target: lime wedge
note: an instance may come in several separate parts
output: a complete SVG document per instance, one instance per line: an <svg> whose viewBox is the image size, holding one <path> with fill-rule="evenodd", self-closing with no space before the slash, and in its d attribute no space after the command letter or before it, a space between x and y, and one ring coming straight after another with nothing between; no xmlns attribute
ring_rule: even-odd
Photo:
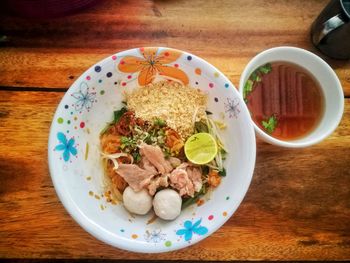
<svg viewBox="0 0 350 263"><path fill-rule="evenodd" d="M208 133L197 133L188 138L185 144L184 148L185 154L188 160L195 164L205 164L211 162L215 157L218 151L216 142L213 136Z"/></svg>

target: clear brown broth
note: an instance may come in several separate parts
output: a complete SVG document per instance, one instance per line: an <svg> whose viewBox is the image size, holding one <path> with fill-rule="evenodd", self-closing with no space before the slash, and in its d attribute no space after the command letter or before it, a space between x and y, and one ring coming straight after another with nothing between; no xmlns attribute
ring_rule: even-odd
<svg viewBox="0 0 350 263"><path fill-rule="evenodd" d="M260 73L261 81L255 81L253 85L252 91L247 94L245 99L253 120L259 127L272 135L273 137L284 140L294 140L304 137L315 129L323 116L324 108L324 97L319 83L307 70L297 65L287 62L271 62L271 72L264 74ZM276 123L273 130L265 127L272 116L274 116Z"/></svg>

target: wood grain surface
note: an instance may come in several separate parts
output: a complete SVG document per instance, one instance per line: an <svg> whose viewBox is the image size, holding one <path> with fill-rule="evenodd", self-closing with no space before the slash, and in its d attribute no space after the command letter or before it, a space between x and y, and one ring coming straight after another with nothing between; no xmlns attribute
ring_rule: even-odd
<svg viewBox="0 0 350 263"><path fill-rule="evenodd" d="M154 255L131 253L114 248L96 240L75 223L65 210L56 196L48 170L47 157L48 134L54 112L65 91L80 74L102 58L118 51L139 46L168 46L188 51L202 57L220 69L238 86L240 74L252 56L269 47L287 45L305 48L320 55L309 42L309 26L328 1L309 0L275 1L270 0L228 1L161 1L104 1L92 8L71 16L43 21L31 21L2 14L0 18L0 34L6 35L8 40L0 45L0 258L128 259L197 260L350 260L350 99L346 98L344 115L341 124L331 136L319 144L305 149L285 149L257 141L257 159L253 180L245 199L232 218L214 234L194 246L174 252ZM324 57L335 70L341 81L347 98L350 94L350 61L335 61Z"/></svg>
<svg viewBox="0 0 350 263"><path fill-rule="evenodd" d="M30 21L3 15L0 19L0 32L8 37L0 54L0 86L28 87L66 88L90 66L110 54L126 49L143 46L168 46L188 51L205 59L223 72L238 86L240 76L245 66L254 55L270 47L286 45L301 47L314 52L324 58L333 67L340 78L346 94L350 96L350 63L346 61L336 61L323 56L311 45L309 29L312 22L328 1L311 0L275 1L270 0L210 1L161 0L157 1L127 1L103 1L95 7L65 18L57 18L46 21ZM46 71L50 71L49 77Z"/></svg>

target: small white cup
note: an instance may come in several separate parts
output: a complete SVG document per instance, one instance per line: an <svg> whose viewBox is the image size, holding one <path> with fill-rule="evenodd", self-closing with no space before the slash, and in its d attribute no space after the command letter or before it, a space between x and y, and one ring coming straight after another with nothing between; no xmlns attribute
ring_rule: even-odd
<svg viewBox="0 0 350 263"><path fill-rule="evenodd" d="M298 65L309 71L319 82L323 92L325 101L323 116L315 130L300 139L284 141L271 136L261 129L252 121L258 135L265 141L272 144L285 147L296 148L300 148L310 146L320 142L330 135L337 127L341 120L344 108L344 96L341 84L337 76L331 67L326 62L316 55L310 52L300 48L290 47L278 47L269 49L262 52L255 56L248 64L245 68L240 78L239 91L243 98L243 88L250 75L256 68L269 62L280 61L290 62Z"/></svg>

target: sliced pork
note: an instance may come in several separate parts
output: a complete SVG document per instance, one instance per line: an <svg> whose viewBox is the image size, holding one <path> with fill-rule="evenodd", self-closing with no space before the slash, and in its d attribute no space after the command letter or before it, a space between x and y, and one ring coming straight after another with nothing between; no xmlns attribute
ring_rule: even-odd
<svg viewBox="0 0 350 263"><path fill-rule="evenodd" d="M142 157L140 163L140 167L148 171L155 173L155 174L158 173L156 167L151 164L149 160L145 157Z"/></svg>
<svg viewBox="0 0 350 263"><path fill-rule="evenodd" d="M144 143L140 146L140 152L142 157L147 158L150 163L154 166L155 166L158 172L162 174L170 173L173 169L169 161L165 160L164 154L159 146L148 145Z"/></svg>
<svg viewBox="0 0 350 263"><path fill-rule="evenodd" d="M192 164L184 162L180 165L174 170L173 170L169 176L170 181L170 185L174 188L178 190L181 196L186 195L193 197L194 193L194 192L198 192L200 191L202 187L203 182L202 184L201 172L199 168L192 165Z"/></svg>
<svg viewBox="0 0 350 263"><path fill-rule="evenodd" d="M117 170L117 172L129 185L135 192L139 191L146 185L148 185L152 177L156 175L154 172L143 169L138 166L134 164L119 164L119 166Z"/></svg>
<svg viewBox="0 0 350 263"><path fill-rule="evenodd" d="M173 170L169 176L171 186L179 191L180 196L188 195L189 196L193 197L194 195L195 189L194 191L194 186L187 173L185 169L177 168Z"/></svg>
<svg viewBox="0 0 350 263"><path fill-rule="evenodd" d="M202 183L201 172L199 168L191 166L190 166L188 167L187 167L186 171L188 175L190 180L191 180L194 186L195 192L199 192L200 191L202 187Z"/></svg>
<svg viewBox="0 0 350 263"><path fill-rule="evenodd" d="M151 179L149 184L147 188L148 188L149 194L153 196L156 192L159 187L167 187L169 186L168 179L169 174L164 174L166 175L161 175L153 178Z"/></svg>

